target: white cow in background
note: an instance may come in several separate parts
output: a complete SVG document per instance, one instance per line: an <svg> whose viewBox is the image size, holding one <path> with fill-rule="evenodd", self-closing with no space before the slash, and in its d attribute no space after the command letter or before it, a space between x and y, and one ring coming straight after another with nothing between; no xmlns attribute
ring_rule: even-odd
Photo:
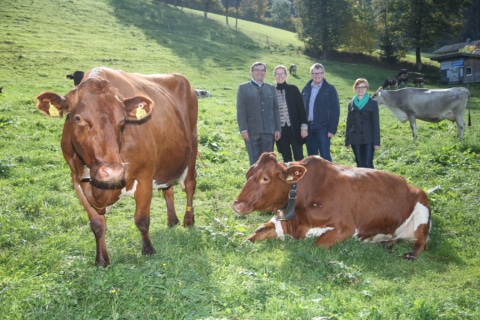
<svg viewBox="0 0 480 320"><path fill-rule="evenodd" d="M377 101L379 105L385 105L399 121L404 122L409 121L413 134L413 138L417 139L416 119L435 123L447 119L457 123L457 138L462 138L465 127L464 115L469 96L469 89L459 87L444 89L405 88L397 90L384 90L381 86L372 98Z"/></svg>

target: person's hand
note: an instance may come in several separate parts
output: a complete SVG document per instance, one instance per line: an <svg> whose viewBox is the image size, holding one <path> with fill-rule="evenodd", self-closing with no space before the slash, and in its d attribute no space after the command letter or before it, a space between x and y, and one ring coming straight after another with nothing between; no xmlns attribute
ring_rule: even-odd
<svg viewBox="0 0 480 320"><path fill-rule="evenodd" d="M379 150L380 148L380 146L376 145L374 146L374 150Z"/></svg>
<svg viewBox="0 0 480 320"><path fill-rule="evenodd" d="M275 141L278 141L281 137L281 132L277 131L275 131Z"/></svg>
<svg viewBox="0 0 480 320"><path fill-rule="evenodd" d="M301 130L301 136L302 138L306 138L308 135L308 130Z"/></svg>
<svg viewBox="0 0 480 320"><path fill-rule="evenodd" d="M249 141L249 136L247 131L243 131L245 132L241 132L241 134L242 138L246 141Z"/></svg>
<svg viewBox="0 0 480 320"><path fill-rule="evenodd" d="M350 145L346 145L345 147L346 149L350 149Z"/></svg>
<svg viewBox="0 0 480 320"><path fill-rule="evenodd" d="M327 134L328 138L333 138L335 135L332 133L328 132L328 136Z"/></svg>

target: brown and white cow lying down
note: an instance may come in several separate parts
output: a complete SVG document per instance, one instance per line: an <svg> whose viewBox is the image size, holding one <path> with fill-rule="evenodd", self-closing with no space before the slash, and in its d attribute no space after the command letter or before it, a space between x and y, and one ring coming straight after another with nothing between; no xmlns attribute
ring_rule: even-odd
<svg viewBox="0 0 480 320"><path fill-rule="evenodd" d="M386 242L390 245L400 240L413 241L413 252L405 254L406 259L416 259L420 252L426 248L430 227L430 208L426 193L421 189L410 185L400 176L378 170L343 166L331 163L318 156L310 156L299 162L293 162L288 166L278 161L275 153L263 153L257 163L251 166L246 175L247 181L239 195L232 205L233 210L243 215L256 211L282 209L287 202L292 184L297 184L297 193L295 201L295 217L289 221L280 221L275 217L258 228L253 235L248 238L251 242L272 238L284 238L285 233L294 238L318 237L315 244L330 247L353 236L365 242Z"/></svg>
<svg viewBox="0 0 480 320"><path fill-rule="evenodd" d="M142 235L142 254L154 254L155 250L149 236L150 210L153 189L162 190L166 203L169 227L179 223L175 210L173 185L179 183L185 188L187 199L183 226L194 225L193 198L196 187L196 172L195 167L198 144L197 131L198 99L193 88L184 76L177 74L162 74L146 75L99 67L88 71L80 84L64 96L51 92L43 92L37 96L37 107L48 116L66 116L61 143L63 155L70 168L74 189L89 217L90 225L96 240L96 265L107 266L110 262L105 242L106 224L105 215L114 203L126 195L134 197L136 204L134 222Z"/></svg>

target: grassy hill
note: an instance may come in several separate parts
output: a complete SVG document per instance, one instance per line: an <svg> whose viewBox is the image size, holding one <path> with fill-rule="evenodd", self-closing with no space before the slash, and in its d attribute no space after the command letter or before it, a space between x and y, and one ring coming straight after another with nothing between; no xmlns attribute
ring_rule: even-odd
<svg viewBox="0 0 480 320"><path fill-rule="evenodd" d="M267 63L267 80L273 83L273 66L297 63L298 74L286 80L301 87L309 80L309 67L315 60L300 53L302 45L292 33L243 21L234 29L234 18L227 27L224 17L211 14L205 19L202 12L183 10L150 1L102 0L38 0L22 1L4 0L0 14L0 88L0 188L0 318L6 319L298 319L480 319L480 256L478 252L480 141L479 119L480 111L479 86L470 86L473 127L467 127L464 139L457 141L455 125L448 122L437 124L418 122L419 139L412 141L409 125L398 122L386 109L381 109L382 146L375 158L376 168L403 175L409 183L430 190L433 226L428 249L413 263L402 260L401 255L410 249L410 244L398 244L391 255L378 245L360 243L353 239L329 249L315 247L312 240L273 240L252 244L243 242L259 225L270 219L270 213L255 213L243 218L234 214L229 207L243 185L249 160L237 129L235 114L236 89L240 83L249 80L249 67L256 59ZM195 200L196 228L166 228L165 203L160 195L155 195L152 204L151 237L158 254L142 257L140 235L133 222L134 199L121 199L107 216L107 244L113 264L106 269L94 267L95 242L86 215L72 188L69 171L59 148L63 120L45 118L35 107L35 96L46 89L65 95L74 84L64 76L76 70L87 70L100 65L141 73L179 72L185 74L196 88L209 90L213 97L199 101L199 126L200 150L205 163L198 161L198 186ZM352 85L357 77L366 77L371 83L371 92L397 71L364 64L321 61L326 67L328 81L335 85L339 93L342 109L339 133L332 142L332 156L336 163L354 165L353 153L342 146L346 106L353 94ZM176 188L177 211L182 219L185 198L180 188ZM440 85L428 82L427 88Z"/></svg>

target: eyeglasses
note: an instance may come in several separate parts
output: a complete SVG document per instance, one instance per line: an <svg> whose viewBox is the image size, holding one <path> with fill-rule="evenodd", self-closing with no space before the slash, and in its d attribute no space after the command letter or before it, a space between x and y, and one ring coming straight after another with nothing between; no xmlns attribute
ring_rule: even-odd
<svg viewBox="0 0 480 320"><path fill-rule="evenodd" d="M320 72L316 73L312 72L311 74L314 76L320 75L324 74L324 72Z"/></svg>
<svg viewBox="0 0 480 320"><path fill-rule="evenodd" d="M280 74L274 74L274 76L286 76L286 73L282 73Z"/></svg>
<svg viewBox="0 0 480 320"><path fill-rule="evenodd" d="M354 88L356 89L367 89L367 86L358 86L356 87Z"/></svg>
<svg viewBox="0 0 480 320"><path fill-rule="evenodd" d="M267 70L265 69L253 69L254 72L264 72Z"/></svg>

